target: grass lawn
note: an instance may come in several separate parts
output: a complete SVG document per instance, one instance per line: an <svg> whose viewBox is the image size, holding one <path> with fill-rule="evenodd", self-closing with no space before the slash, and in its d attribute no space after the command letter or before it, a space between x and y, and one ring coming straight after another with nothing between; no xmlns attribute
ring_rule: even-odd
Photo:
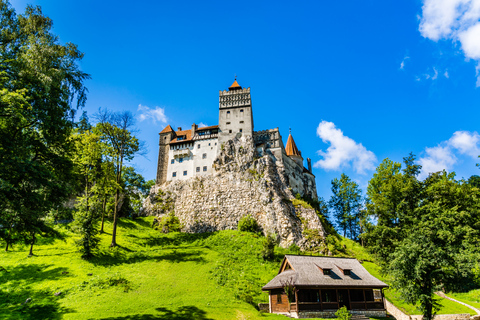
<svg viewBox="0 0 480 320"><path fill-rule="evenodd" d="M259 255L263 238L252 234L235 231L223 231L207 234L162 234L150 228L152 217L133 220L121 219L118 230L118 247L113 249L108 248L111 238L110 234L102 234L100 248L95 259L88 261L82 260L75 244L75 235L65 226L58 227L65 240L40 239L40 243L33 248L35 256L27 258L28 248L17 244L11 252L0 252L0 266L6 270L0 271L0 319L198 319L288 319L283 316L261 313L253 307L259 302L268 302L268 296L259 289L277 274L280 262L287 250L277 248L275 262L264 262ZM111 225L107 225L106 230L111 230ZM30 297L32 302L24 303Z"/></svg>
<svg viewBox="0 0 480 320"><path fill-rule="evenodd" d="M464 293L448 293L447 295L459 301L463 302L472 306L478 309L480 309L480 289L475 289L477 290L472 290L468 292Z"/></svg>

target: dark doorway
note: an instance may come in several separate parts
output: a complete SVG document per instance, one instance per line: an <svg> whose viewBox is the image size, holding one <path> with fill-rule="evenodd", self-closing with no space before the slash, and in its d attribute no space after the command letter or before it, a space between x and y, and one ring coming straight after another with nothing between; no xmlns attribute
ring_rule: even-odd
<svg viewBox="0 0 480 320"><path fill-rule="evenodd" d="M348 291L347 289L338 289L338 298L339 308L343 307L345 305L348 310L352 309L350 307Z"/></svg>

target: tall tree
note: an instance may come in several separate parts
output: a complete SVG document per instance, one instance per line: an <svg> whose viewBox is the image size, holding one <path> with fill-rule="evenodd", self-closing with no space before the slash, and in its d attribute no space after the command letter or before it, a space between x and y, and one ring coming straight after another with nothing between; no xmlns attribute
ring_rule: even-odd
<svg viewBox="0 0 480 320"><path fill-rule="evenodd" d="M40 7L27 6L25 14L17 16L7 1L0 0L0 167L0 220L23 234L31 244L30 255L36 239L35 235L45 229L43 218L47 212L62 202L68 194L69 189L67 185L72 169L71 152L72 146L68 139L73 126L73 116L77 107L85 104L87 90L82 82L90 76L79 70L78 63L84 56L73 43L60 44L57 37L51 31L53 23L51 19L43 15Z"/></svg>
<svg viewBox="0 0 480 320"><path fill-rule="evenodd" d="M332 209L335 221L339 229L343 231L345 237L348 235L351 239L358 239L360 226L359 224L362 205L362 199L361 190L356 182L352 181L346 174L342 173L341 178L332 180L332 187L331 189L333 194L329 202L329 207Z"/></svg>
<svg viewBox="0 0 480 320"><path fill-rule="evenodd" d="M112 148L111 161L113 164L115 172L115 179L117 187L115 193L112 238L111 247L117 246L116 239L116 231L118 219L118 214L122 181L122 175L124 163L132 160L135 155L142 152L141 144L133 133L135 121L133 116L130 112L114 113L107 110L100 109L98 115L98 127L101 133L102 140Z"/></svg>

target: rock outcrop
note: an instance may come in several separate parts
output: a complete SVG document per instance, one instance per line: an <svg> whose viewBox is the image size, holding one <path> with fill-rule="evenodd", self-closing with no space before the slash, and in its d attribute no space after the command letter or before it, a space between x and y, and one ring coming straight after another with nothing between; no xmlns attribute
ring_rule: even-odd
<svg viewBox="0 0 480 320"><path fill-rule="evenodd" d="M255 218L265 234L276 234L281 246L285 247L295 244L304 249L322 244L325 236L325 231L319 218L314 209L306 205L294 205L295 198L288 184L288 178L282 165L278 162L273 154L266 154L259 158L255 157L254 143L251 136L246 136L227 141L222 147L221 151L213 164L215 171L215 175L198 176L185 181L176 181L154 186L149 196L144 203L143 211L144 215L155 215L160 216L173 209L175 214L180 220L183 225L183 232L203 232L228 229L236 229L239 219L249 214Z"/></svg>

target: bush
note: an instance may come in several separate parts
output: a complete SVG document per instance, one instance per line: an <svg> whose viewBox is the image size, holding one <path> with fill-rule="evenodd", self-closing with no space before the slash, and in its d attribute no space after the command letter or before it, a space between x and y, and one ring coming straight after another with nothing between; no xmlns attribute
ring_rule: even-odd
<svg viewBox="0 0 480 320"><path fill-rule="evenodd" d="M180 232L182 228L182 226L179 219L175 216L173 212L169 213L163 217L161 219L156 228L158 230L159 230L164 233L175 232Z"/></svg>
<svg viewBox="0 0 480 320"><path fill-rule="evenodd" d="M238 223L238 229L239 231L243 231L255 233L259 231L259 226L257 222L251 215L247 215L247 216L241 218Z"/></svg>
<svg viewBox="0 0 480 320"><path fill-rule="evenodd" d="M274 250L276 242L275 236L268 234L263 241L263 246L261 254L263 259L266 260L273 260L274 256Z"/></svg>
<svg viewBox="0 0 480 320"><path fill-rule="evenodd" d="M348 310L347 310L346 306L341 307L343 308L338 309L338 310L335 314L339 320L350 320L352 316Z"/></svg>

